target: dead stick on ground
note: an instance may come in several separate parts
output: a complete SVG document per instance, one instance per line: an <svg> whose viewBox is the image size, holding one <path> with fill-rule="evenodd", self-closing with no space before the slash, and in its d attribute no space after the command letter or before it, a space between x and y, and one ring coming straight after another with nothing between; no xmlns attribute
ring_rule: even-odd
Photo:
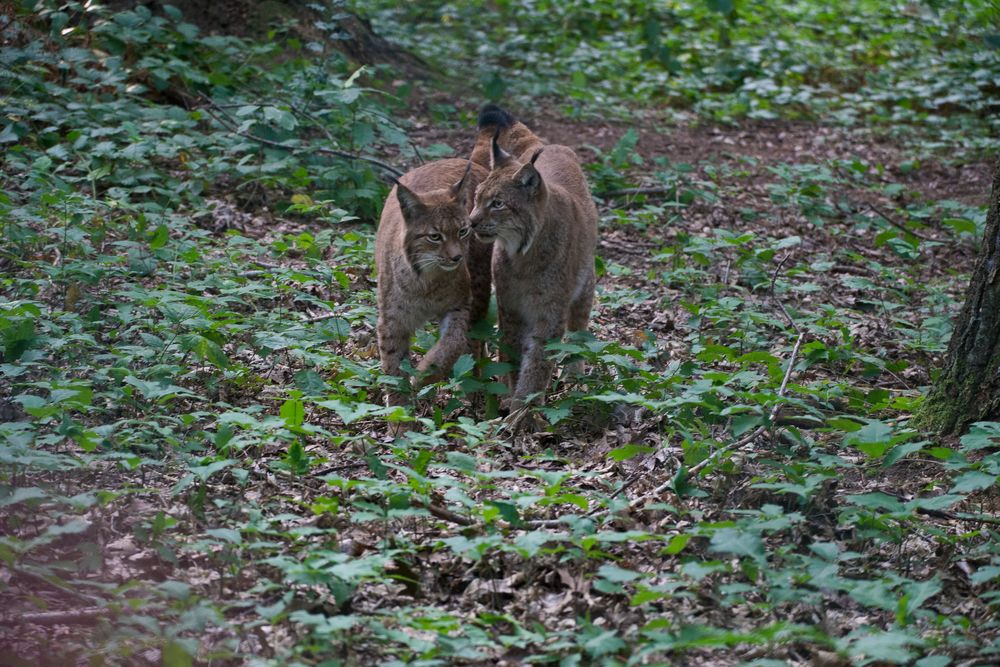
<svg viewBox="0 0 1000 667"><path fill-rule="evenodd" d="M895 220L872 203L866 203L869 209L888 223L906 234L911 235L919 239L927 241L933 241L935 240L910 229L901 223Z"/></svg>
<svg viewBox="0 0 1000 667"><path fill-rule="evenodd" d="M15 617L0 620L0 625L6 625L11 626L27 624L42 625L92 625L102 618L114 616L108 609L97 607L80 609L50 612L26 613L19 614Z"/></svg>
<svg viewBox="0 0 1000 667"><path fill-rule="evenodd" d="M675 187L655 186L648 186L646 187L638 187L626 188L604 191L594 193L599 197L615 197L641 195L664 194L670 194L675 191Z"/></svg>
<svg viewBox="0 0 1000 667"><path fill-rule="evenodd" d="M467 527L475 525L475 522L468 518L445 508L439 506L418 501L414 501L414 505L421 508L426 509L429 513L437 518L459 525Z"/></svg>

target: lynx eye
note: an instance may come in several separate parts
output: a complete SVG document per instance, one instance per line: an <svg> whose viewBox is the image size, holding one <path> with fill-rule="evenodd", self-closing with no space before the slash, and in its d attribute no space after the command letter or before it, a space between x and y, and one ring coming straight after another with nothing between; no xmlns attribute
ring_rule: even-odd
<svg viewBox="0 0 1000 667"><path fill-rule="evenodd" d="M470 226L465 226L458 231L459 238L464 238L468 236L471 230Z"/></svg>
<svg viewBox="0 0 1000 667"><path fill-rule="evenodd" d="M427 234L428 240L433 243L438 244L443 242L444 238L442 234L435 232Z"/></svg>
<svg viewBox="0 0 1000 667"><path fill-rule="evenodd" d="M492 210L501 210L506 208L506 204L502 200L498 199L493 199L487 206Z"/></svg>

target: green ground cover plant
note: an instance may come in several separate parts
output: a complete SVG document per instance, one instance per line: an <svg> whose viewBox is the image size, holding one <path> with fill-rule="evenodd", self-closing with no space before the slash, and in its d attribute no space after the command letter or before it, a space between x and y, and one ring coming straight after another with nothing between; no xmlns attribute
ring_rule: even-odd
<svg viewBox="0 0 1000 667"><path fill-rule="evenodd" d="M263 35L228 36L196 25L178 8L45 1L3 10L0 85L0 656L1 663L218 665L495 664L622 665L975 665L998 661L1000 422L978 422L957 438L941 438L909 424L941 360L983 232L1000 97L1000 19L990 2L872 3L624 2L376 3L316 6L330 21L277 23ZM593 331L548 344L554 359L587 363L584 376L557 381L528 432L512 433L497 412L500 364L465 356L446 380L414 393L411 408L385 408L375 341L374 230L391 178L424 159L462 154L471 145L475 110L495 98L582 157L602 214ZM330 48L336 16L353 8L444 75L413 82L392 64L362 66ZM418 352L435 340L430 327L415 336ZM401 422L412 430L393 438L389 425Z"/></svg>

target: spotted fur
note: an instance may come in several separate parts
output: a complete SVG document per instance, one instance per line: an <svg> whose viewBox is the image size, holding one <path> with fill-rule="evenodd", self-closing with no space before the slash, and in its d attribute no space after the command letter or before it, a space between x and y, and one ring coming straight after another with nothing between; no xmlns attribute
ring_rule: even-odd
<svg viewBox="0 0 1000 667"><path fill-rule="evenodd" d="M469 350L467 337L470 321L484 316L488 307L490 246L471 238L468 214L473 190L486 173L483 167L466 160L450 159L425 164L405 174L390 193L384 206L376 239L375 256L378 275L378 314L377 335L382 371L387 374L399 376L402 360L408 356L410 339L416 329L428 321L440 320L439 339L418 364L417 370L429 372L426 380L433 381L448 373L459 356ZM398 392L389 392L389 404L402 404L406 398ZM477 274L475 294L471 274Z"/></svg>
<svg viewBox="0 0 1000 667"><path fill-rule="evenodd" d="M533 396L541 395L552 377L553 365L545 356L545 341L560 338L566 331L584 330L588 326L595 288L594 258L597 240L597 212L576 155L569 146L546 145L523 124L512 120L506 127L480 128L480 147L484 132L492 130L489 153L490 173L477 188L470 222L478 240L494 243L491 271L496 288L502 355L514 365L509 382L512 388L511 409L517 409Z"/></svg>

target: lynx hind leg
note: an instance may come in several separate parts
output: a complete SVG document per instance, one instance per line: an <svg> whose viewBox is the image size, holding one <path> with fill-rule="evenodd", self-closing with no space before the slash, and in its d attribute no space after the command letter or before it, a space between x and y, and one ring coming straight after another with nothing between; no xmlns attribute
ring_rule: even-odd
<svg viewBox="0 0 1000 667"><path fill-rule="evenodd" d="M591 273L578 297L570 303L567 326L568 331L587 331L593 303L596 277ZM567 379L584 375L586 366L582 359L566 364L560 377Z"/></svg>
<svg viewBox="0 0 1000 667"><path fill-rule="evenodd" d="M581 289L579 290L578 295L569 305L567 321L567 329L570 331L582 331L587 329L593 304L596 279L595 275L591 270L588 274Z"/></svg>
<svg viewBox="0 0 1000 667"><path fill-rule="evenodd" d="M469 318L469 309L460 309L448 313L442 318L438 341L425 355L418 367L418 371L430 373L422 381L423 385L444 380L450 373L454 364L462 354L467 353L470 348L468 340Z"/></svg>

